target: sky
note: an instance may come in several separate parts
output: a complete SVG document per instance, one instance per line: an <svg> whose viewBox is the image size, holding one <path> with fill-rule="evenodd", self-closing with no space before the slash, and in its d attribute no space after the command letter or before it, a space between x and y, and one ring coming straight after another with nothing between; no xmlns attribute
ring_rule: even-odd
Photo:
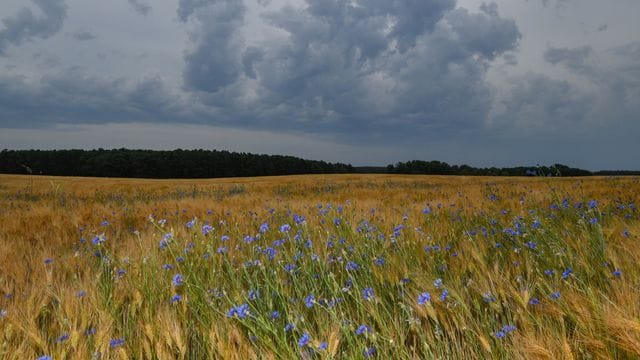
<svg viewBox="0 0 640 360"><path fill-rule="evenodd" d="M482 166L510 166L560 163L587 169L640 169L640 11L640 0L500 0L496 2L469 0L4 0L0 6L0 148L13 149L117 148L172 149L200 148L287 155L359 165L382 165L416 159Z"/></svg>

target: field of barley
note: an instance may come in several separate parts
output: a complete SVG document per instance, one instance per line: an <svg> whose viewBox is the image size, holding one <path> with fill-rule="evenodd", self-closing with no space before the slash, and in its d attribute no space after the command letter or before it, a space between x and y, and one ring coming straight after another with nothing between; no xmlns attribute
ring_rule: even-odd
<svg viewBox="0 0 640 360"><path fill-rule="evenodd" d="M504 178L377 175L336 175L200 180L145 180L15 176L1 175L0 184L0 359L361 359L632 359L640 356L640 178Z"/></svg>

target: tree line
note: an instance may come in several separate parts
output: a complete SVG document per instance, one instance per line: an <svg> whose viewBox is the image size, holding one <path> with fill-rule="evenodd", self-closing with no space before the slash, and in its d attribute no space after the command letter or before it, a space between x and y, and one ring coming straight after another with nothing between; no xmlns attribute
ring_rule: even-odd
<svg viewBox="0 0 640 360"><path fill-rule="evenodd" d="M353 166L339 163L329 163L322 161L307 160L291 156L254 154L212 150L180 150L164 151L117 149L110 150L99 149L95 150L3 150L0 154L0 173L24 174L28 173L48 175L140 178L211 178L303 174L340 173L354 172Z"/></svg>
<svg viewBox="0 0 640 360"><path fill-rule="evenodd" d="M598 171L594 172L587 170L577 168L573 168L562 164L556 164L549 166L536 165L535 167L527 167L523 166L513 167L505 167L499 168L495 167L483 168L478 168L466 165L450 165L445 162L437 161L424 161L415 160L406 162L399 162L394 165L388 165L386 169L386 173L406 174L456 175L477 176L565 176L569 177L582 176L605 175L640 175L640 171L615 170L611 171Z"/></svg>
<svg viewBox="0 0 640 360"><path fill-rule="evenodd" d="M436 175L501 176L580 176L603 175L640 175L640 171L603 171L593 172L560 164L548 166L488 168L478 168L466 165L450 165L446 162L416 160L391 164L385 167L355 167L349 164L302 159L297 157L277 155L264 155L214 150L179 150L163 151L122 149L72 150L5 150L0 151L0 173L17 174L33 174L67 176L119 177L132 178L207 178L306 174L351 173L423 174Z"/></svg>

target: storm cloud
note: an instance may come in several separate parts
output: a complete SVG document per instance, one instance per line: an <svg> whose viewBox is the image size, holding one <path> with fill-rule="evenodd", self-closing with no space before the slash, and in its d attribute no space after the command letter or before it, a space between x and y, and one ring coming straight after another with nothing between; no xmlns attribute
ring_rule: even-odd
<svg viewBox="0 0 640 360"><path fill-rule="evenodd" d="M259 127L268 119L270 127L317 132L333 132L338 136L359 134L363 137L386 135L405 136L410 128L415 132L438 131L460 124L477 126L489 110L492 94L483 77L491 61L516 47L520 34L514 21L501 18L497 11L473 12L455 6L454 1L421 1L409 4L404 1L387 1L371 2L365 7L346 1L310 1L300 6L287 6L261 15L268 25L279 30L283 35L268 42L243 46L242 28L245 9L240 1L182 1L178 13L182 21L193 21L197 27L191 37L193 49L185 54L184 86L211 107L219 111L219 120Z"/></svg>
<svg viewBox="0 0 640 360"><path fill-rule="evenodd" d="M32 3L37 6L41 13L40 15L36 14L28 7L23 7L14 15L0 20L5 28L0 30L0 55L4 54L9 45L18 46L35 38L46 39L54 35L62 28L64 21L67 16L67 7L64 0L31 0Z"/></svg>
<svg viewBox="0 0 640 360"><path fill-rule="evenodd" d="M142 0L128 0L129 3L134 11L141 15L147 15L151 13L152 9L151 5L150 5L146 2Z"/></svg>
<svg viewBox="0 0 640 360"><path fill-rule="evenodd" d="M581 153L563 143L578 143L580 138L606 140L640 131L640 45L631 34L635 23L593 15L593 21L585 25L575 20L574 37L556 36L554 15L588 14L599 6L596 2L555 1L487 2L472 0L180 0L172 4L133 0L105 5L93 12L92 4L75 0L34 0L27 5L11 0L12 5L0 28L0 118L0 128L26 131L79 125L94 130L112 123L124 130L126 124L172 127L182 124L229 129L228 134L268 132L298 139L315 139L318 148L361 148L372 154L372 143L401 160L420 158L493 165L530 160L530 153L546 159L559 154L535 150L536 141L566 152L568 161L580 161ZM549 32L529 21L522 9L526 9L548 23ZM631 12L620 5L611 9L620 18ZM123 27L112 26L111 17L123 22ZM364 161L365 155L349 155L354 159ZM616 25L599 30L603 23Z"/></svg>

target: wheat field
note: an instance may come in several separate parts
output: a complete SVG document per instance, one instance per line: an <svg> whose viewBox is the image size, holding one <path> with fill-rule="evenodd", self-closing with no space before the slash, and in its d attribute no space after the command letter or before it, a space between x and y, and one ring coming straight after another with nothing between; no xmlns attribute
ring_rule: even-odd
<svg viewBox="0 0 640 360"><path fill-rule="evenodd" d="M0 188L0 359L461 359L631 359L640 357L640 223L639 219L640 179L636 177L604 178L513 178L365 175L294 176L205 180L140 180L1 175Z"/></svg>

